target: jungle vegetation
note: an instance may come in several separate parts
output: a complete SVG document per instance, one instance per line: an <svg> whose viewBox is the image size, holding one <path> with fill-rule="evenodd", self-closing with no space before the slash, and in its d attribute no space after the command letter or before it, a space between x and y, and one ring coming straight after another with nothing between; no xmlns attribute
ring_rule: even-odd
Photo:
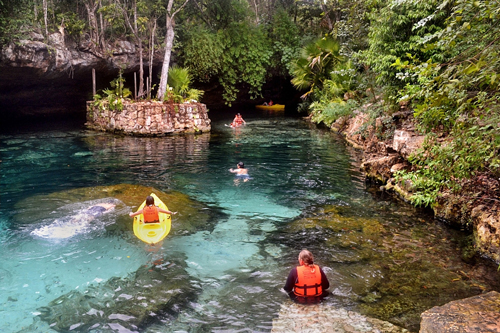
<svg viewBox="0 0 500 333"><path fill-rule="evenodd" d="M369 110L372 121L382 118L387 125L402 106L412 111L419 131L428 138L422 151L411 157L412 169L401 173L399 177L411 180L414 186L413 203L420 205L433 205L442 189L457 189L462 180L484 174L494 180L500 178L500 89L500 24L500 1L496 0L278 0L0 0L0 45L30 36L31 31L47 37L53 32L62 31L82 47L102 56L106 55L115 40L126 38L134 42L149 64L157 50L164 50L166 64L157 96L163 100L167 86L171 51L175 56L175 63L188 72L173 70L189 82L215 82L223 87L223 98L230 106L243 86L251 97L260 97L263 84L274 76L291 81L302 94L303 100L300 109L310 114L312 120L330 125L341 117L351 115L361 104L374 103ZM145 96L143 73L141 64L140 95ZM184 87L176 93L185 95L188 87Z"/></svg>

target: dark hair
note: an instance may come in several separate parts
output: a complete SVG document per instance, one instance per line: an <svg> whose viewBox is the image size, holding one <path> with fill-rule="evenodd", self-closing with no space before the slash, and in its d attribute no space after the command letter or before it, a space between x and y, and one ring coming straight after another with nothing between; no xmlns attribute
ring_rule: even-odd
<svg viewBox="0 0 500 333"><path fill-rule="evenodd" d="M239 162L237 165L242 168L244 168L244 163L243 162Z"/></svg>
<svg viewBox="0 0 500 333"><path fill-rule="evenodd" d="M146 206L149 206L154 205L154 198L151 196L147 196L146 201Z"/></svg>

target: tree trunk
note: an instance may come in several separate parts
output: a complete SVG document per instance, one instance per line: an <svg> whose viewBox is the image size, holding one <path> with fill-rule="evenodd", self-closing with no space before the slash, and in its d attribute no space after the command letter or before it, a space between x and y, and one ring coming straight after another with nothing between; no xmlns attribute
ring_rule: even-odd
<svg viewBox="0 0 500 333"><path fill-rule="evenodd" d="M143 57L143 52L142 39L138 28L137 21L138 17L137 16L137 3L135 0L133 4L134 8L134 23L135 33L136 35L139 48L139 53L140 57L139 62L140 62L139 67L139 88L138 95L141 99L142 98L144 94L144 78Z"/></svg>
<svg viewBox="0 0 500 333"><path fill-rule="evenodd" d="M48 38L48 7L47 0L43 0L42 4L43 4L44 22L45 28L46 38Z"/></svg>
<svg viewBox="0 0 500 333"><path fill-rule="evenodd" d="M166 91L168 77L168 73L170 60L174 37L174 24L171 17L167 13L167 22L166 27L167 29L165 41L166 46L165 47L164 61L163 62L161 76L157 96L158 100L163 101Z"/></svg>
<svg viewBox="0 0 500 333"><path fill-rule="evenodd" d="M329 31L330 33L333 29L333 25L331 20L328 14L328 9L324 3L322 2L320 2L321 7L324 14L324 16L328 25Z"/></svg>
<svg viewBox="0 0 500 333"><path fill-rule="evenodd" d="M98 4L93 1L88 1L84 3L87 10L90 28L90 35L91 41L94 45L90 48L93 50L97 49L95 48L100 45L99 40L99 31L97 19L95 14L95 10L97 9Z"/></svg>
<svg viewBox="0 0 500 333"><path fill-rule="evenodd" d="M163 101L166 91L168 77L168 73L171 54L173 45L174 35L174 16L186 5L189 0L185 0L185 1L172 15L171 13L173 4L173 0L169 0L167 7L166 22L166 27L167 31L165 39L165 48L164 61L162 67L160 82L157 95L158 100Z"/></svg>
<svg viewBox="0 0 500 333"><path fill-rule="evenodd" d="M156 27L156 16L154 19L154 25L152 29L150 43L149 64L149 72L148 99L152 98L151 97L152 79L153 72L154 54L155 39Z"/></svg>

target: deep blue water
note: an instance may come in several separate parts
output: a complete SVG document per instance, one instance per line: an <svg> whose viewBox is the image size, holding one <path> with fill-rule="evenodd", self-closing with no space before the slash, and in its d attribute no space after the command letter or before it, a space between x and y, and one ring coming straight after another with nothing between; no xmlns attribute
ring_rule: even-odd
<svg viewBox="0 0 500 333"><path fill-rule="evenodd" d="M184 258L189 275L201 283L201 291L196 298L183 307L155 316L147 326L139 329L128 326L126 320L119 326L106 326L106 318L94 332L249 331L270 331L281 304L288 299L280 290L300 250L306 247L313 251L332 283L332 296L326 300L327 304L367 312L363 305L371 295L381 302L396 302L385 289L378 286L386 277L383 260L400 265L397 260L385 253L388 245L408 258L425 257L428 248L443 246L437 256L447 263L450 255L460 257L456 244L466 236L436 223L431 217L391 198L375 196L368 191L356 162L360 153L346 145L343 139L327 130L319 129L297 117L242 110L248 125L238 130L227 127L237 110L226 113L211 110L212 132L204 135L156 138L137 138L87 131L81 123L28 126L4 131L0 138L1 181L0 200L0 332L34 331L50 332L49 324L39 320L40 308L60 296L104 283L114 277L127 277L150 261L150 255L143 246L131 246L132 232L105 233L106 227L124 220L131 208L119 204L113 214L101 220L101 226L66 229L65 239L52 238L48 226L64 227L65 221L60 212L72 214L95 202L92 198L82 198L82 204L61 205L56 211L57 218L36 213L53 204L51 195L75 189L121 184L136 184L153 187L162 191L179 191L214 210L224 213L224 218L212 222L210 228L187 235L169 235L161 252L165 261L171 256ZM430 299L403 313L412 317L391 320L414 330L419 311L446 301L480 292L464 284L449 289L450 280L443 280L431 297L414 293L415 298ZM249 182L238 181L227 171L240 161L244 162L252 178ZM309 228L316 215L319 219L332 209L339 211L337 220ZM421 279L450 279L426 261L418 263L435 274ZM46 232L47 238L33 236L33 230ZM474 269L454 261L455 269ZM329 225L346 224L339 232ZM449 241L447 246L437 239L436 235ZM481 280L485 288L495 288ZM79 331L76 318L74 331Z"/></svg>

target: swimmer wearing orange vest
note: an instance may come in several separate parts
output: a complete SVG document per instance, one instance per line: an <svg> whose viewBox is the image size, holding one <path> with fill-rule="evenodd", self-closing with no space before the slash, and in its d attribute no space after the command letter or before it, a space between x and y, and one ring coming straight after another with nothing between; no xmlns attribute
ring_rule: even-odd
<svg viewBox="0 0 500 333"><path fill-rule="evenodd" d="M243 119L240 113L238 113L235 117L233 121L230 126L233 127L239 127L246 124L245 120Z"/></svg>
<svg viewBox="0 0 500 333"><path fill-rule="evenodd" d="M307 250L302 250L299 255L298 260L300 265L292 269L290 272L285 285L283 289L288 293L291 299L299 303L316 303L318 302L329 293L325 290L330 286L328 279L323 271L319 266L314 264L314 259L312 253Z"/></svg>

